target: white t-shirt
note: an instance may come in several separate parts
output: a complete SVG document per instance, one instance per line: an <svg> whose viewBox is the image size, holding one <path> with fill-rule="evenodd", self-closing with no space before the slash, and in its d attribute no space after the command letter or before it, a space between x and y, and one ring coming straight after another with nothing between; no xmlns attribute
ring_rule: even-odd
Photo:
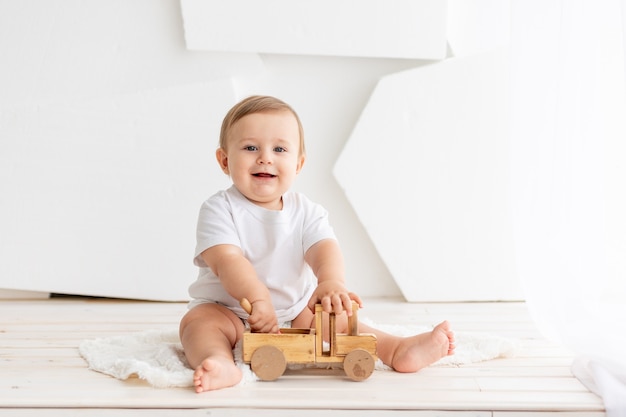
<svg viewBox="0 0 626 417"><path fill-rule="evenodd" d="M317 284L316 279L304 259L305 252L317 242L328 238L335 239L334 231L329 224L327 212L323 207L312 202L302 194L290 192L283 195L283 209L279 211L269 210L256 205L245 198L235 187L231 186L228 190L218 192L203 203L200 210L197 228L197 243L193 263L199 267L199 277L189 288L189 294L194 300L191 305L206 302L216 302L226 305L240 317L244 318L248 316L239 305L239 301L230 296L222 286L219 279L205 263L200 255L204 250L219 244L231 244L241 248L245 257L251 262L259 278L269 289L279 323L293 320L306 306Z"/></svg>

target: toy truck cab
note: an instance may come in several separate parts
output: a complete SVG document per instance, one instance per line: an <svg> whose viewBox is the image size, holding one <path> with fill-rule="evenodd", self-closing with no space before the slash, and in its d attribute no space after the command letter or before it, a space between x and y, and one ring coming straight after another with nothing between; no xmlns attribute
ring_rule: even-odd
<svg viewBox="0 0 626 417"><path fill-rule="evenodd" d="M315 306L315 329L285 328L281 329L279 334L254 333L248 330L243 334L243 361L250 364L252 369L261 380L269 381L277 379L283 374L288 364L323 364L327 365L340 364L349 378L356 381L366 380L373 372L376 360L376 337L372 334L359 334L357 317L358 305L353 302L352 307L353 314L348 319L348 334L336 334L336 318L334 313L329 314L328 321L329 339L326 347L323 339L324 327L323 312L321 304ZM242 300L242 305L247 310L246 303Z"/></svg>

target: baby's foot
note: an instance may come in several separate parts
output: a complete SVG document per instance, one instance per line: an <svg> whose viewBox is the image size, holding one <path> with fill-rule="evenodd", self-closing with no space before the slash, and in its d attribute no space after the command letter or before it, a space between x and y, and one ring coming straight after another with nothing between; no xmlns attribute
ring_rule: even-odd
<svg viewBox="0 0 626 417"><path fill-rule="evenodd" d="M450 329L449 322L445 321L438 325L430 332L417 335L403 339L399 344L393 355L392 366L397 372L415 372L437 361L443 357L454 354L455 344L454 334Z"/></svg>
<svg viewBox="0 0 626 417"><path fill-rule="evenodd" d="M197 393L224 388L236 385L242 378L242 371L237 367L233 361L227 358L206 358L196 369L193 376L193 382Z"/></svg>

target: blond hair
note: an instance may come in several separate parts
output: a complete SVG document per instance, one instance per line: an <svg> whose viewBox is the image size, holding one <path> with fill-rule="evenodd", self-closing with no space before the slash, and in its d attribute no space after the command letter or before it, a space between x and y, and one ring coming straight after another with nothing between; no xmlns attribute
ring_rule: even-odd
<svg viewBox="0 0 626 417"><path fill-rule="evenodd" d="M299 117L293 108L286 103L279 99L271 96L254 95L246 98L233 106L226 115L223 120L220 133L219 145L223 150L227 150L229 136L232 126L243 117L250 114L268 112L288 111L294 115L298 125L300 140L300 144L299 155L305 155L304 134L303 127Z"/></svg>

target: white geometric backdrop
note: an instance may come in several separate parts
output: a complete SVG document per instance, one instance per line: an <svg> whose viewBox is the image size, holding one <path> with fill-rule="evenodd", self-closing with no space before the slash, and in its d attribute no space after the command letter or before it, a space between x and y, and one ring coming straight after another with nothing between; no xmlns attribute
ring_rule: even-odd
<svg viewBox="0 0 626 417"><path fill-rule="evenodd" d="M192 50L244 52L391 58L444 59L446 52L446 2L438 0L395 0L391 2L382 0L300 0L266 0L262 1L232 0L225 2L214 2L202 0L181 0L187 47Z"/></svg>
<svg viewBox="0 0 626 417"><path fill-rule="evenodd" d="M510 259L504 191L506 171L502 158L506 150L506 89L509 1L454 0L314 2L270 1L240 0L233 2L122 0L92 3L40 0L24 2L1 1L0 6L0 177L0 288L118 297L173 300L186 299L186 289L197 273L190 262L197 209L202 200L228 182L212 161L218 127L226 108L244 95L260 91L285 98L299 110L307 131L310 157L297 187L329 208L346 255L349 286L365 296L402 294L412 300L520 298ZM406 198L395 201L399 208L380 207L375 216L367 213L392 188L401 190ZM339 156L335 173L345 196L329 172ZM410 224L411 240L396 231ZM366 161L361 153L373 150L377 157ZM380 84L364 106L379 78ZM355 117L365 108L358 124Z"/></svg>
<svg viewBox="0 0 626 417"><path fill-rule="evenodd" d="M336 2L320 1L295 3L285 0L252 3L240 1L220 5L200 0L182 0L187 45L192 49L330 55L434 59L438 60L406 72L385 76L377 85L334 168L334 174L379 254L405 298L411 301L482 300L507 300L523 298L515 269L508 193L509 77L510 6L508 1L397 1L390 3L379 0ZM228 17L245 7L250 11L233 27ZM446 58L446 41L453 56Z"/></svg>
<svg viewBox="0 0 626 417"><path fill-rule="evenodd" d="M514 265L513 240L508 188L509 180L509 54L502 48L492 52L452 59L385 77L380 81L336 165L334 173L406 299L412 301L485 300L513 299L521 297Z"/></svg>

